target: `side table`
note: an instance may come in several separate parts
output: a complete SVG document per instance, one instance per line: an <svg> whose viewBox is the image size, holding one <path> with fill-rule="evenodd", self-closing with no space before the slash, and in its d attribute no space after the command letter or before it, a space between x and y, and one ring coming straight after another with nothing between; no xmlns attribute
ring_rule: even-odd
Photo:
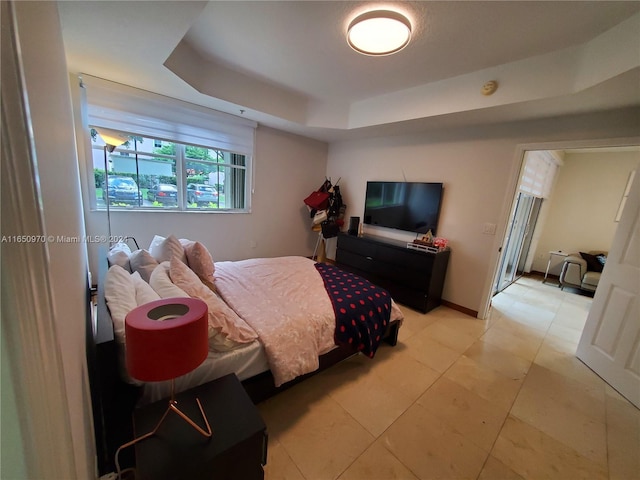
<svg viewBox="0 0 640 480"><path fill-rule="evenodd" d="M546 283L549 272L551 265L552 259L554 256L563 257L563 258L568 256L568 254L564 252L560 251L550 251L549 253L549 257L544 277L542 283Z"/></svg>
<svg viewBox="0 0 640 480"><path fill-rule="evenodd" d="M180 408L197 423L204 426L195 398L199 397L214 434L208 439L200 435L189 425L171 411L155 435L135 445L137 478L144 480L166 480L232 479L261 480L265 478L262 466L266 464L268 438L265 424L235 374L230 374L176 395ZM166 409L167 399L137 409L134 413L134 428L137 436L147 433L155 427Z"/></svg>

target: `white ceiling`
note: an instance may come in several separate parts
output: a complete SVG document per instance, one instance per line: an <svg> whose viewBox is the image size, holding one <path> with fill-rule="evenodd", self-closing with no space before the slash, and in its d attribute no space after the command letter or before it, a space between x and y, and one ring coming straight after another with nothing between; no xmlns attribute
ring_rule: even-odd
<svg viewBox="0 0 640 480"><path fill-rule="evenodd" d="M515 2L486 1L354 2L332 1L223 1L199 2L177 1L61 1L59 6L68 65L72 72L89 74L256 120L264 124L327 141L353 137L441 127L536 118L640 105L640 1L568 1ZM389 7L405 13L414 25L411 43L402 51L387 57L367 57L354 52L345 41L346 26L353 17L374 5ZM498 80L499 90L489 98L480 93L483 83Z"/></svg>

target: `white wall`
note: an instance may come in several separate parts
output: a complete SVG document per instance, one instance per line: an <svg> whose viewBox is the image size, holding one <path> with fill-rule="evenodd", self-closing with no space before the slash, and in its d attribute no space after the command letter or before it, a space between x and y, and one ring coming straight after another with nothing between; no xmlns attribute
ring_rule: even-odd
<svg viewBox="0 0 640 480"><path fill-rule="evenodd" d="M548 212L535 254L532 270L545 272L548 259L548 251L561 250L569 253L594 250L608 251L618 224L614 221L630 172L636 168L640 162L640 152L605 152L595 149L590 152L577 153L567 152L564 158L564 164L559 170L553 194L547 203ZM558 268L550 273L559 274Z"/></svg>
<svg viewBox="0 0 640 480"><path fill-rule="evenodd" d="M16 15L33 133L45 229L47 235L81 237L85 234L71 104L60 24L55 2L15 2ZM95 470L95 453L86 366L85 326L87 307L87 256L85 243L47 242L54 311L50 314L55 326L63 364L73 445L68 445L75 457L77 478L93 478Z"/></svg>
<svg viewBox="0 0 640 480"><path fill-rule="evenodd" d="M627 137L636 135L639 130L637 110L623 110L614 112L462 129L434 130L419 134L338 142L330 145L327 174L335 178L342 177L340 185L347 208L346 216L363 216L366 180L444 181L445 189L438 234L448 239L452 251L443 294L445 300L472 310L480 311L497 261L497 252L502 239L521 159L517 154L519 147L527 144ZM498 225L496 236L482 234L483 223L494 223ZM393 231L377 228L376 234L389 235Z"/></svg>
<svg viewBox="0 0 640 480"><path fill-rule="evenodd" d="M188 238L200 241L209 249L215 261L238 260L253 257L270 257L288 255L311 256L318 235L310 231L311 221L302 200L321 185L326 171L327 144L265 127L257 127L255 149L254 190L251 213L243 214L176 212L111 211L112 235L134 236L141 248L148 248L155 233L165 236L173 233L180 238ZM107 228L106 212L91 211L85 213L88 235L106 235ZM97 245L89 245L91 271L97 271Z"/></svg>

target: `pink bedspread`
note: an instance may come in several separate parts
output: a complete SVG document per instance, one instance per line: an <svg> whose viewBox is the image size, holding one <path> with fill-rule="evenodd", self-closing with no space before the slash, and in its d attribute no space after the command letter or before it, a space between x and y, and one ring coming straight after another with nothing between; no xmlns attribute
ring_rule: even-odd
<svg viewBox="0 0 640 480"><path fill-rule="evenodd" d="M332 305L325 289L323 280L315 268L313 261L303 257L280 257L276 258L254 259L232 262L215 262L215 287L228 305L255 330L263 344L277 386L303 374L316 370L319 365L318 356L334 348L335 317ZM394 303L391 320L403 318L401 312Z"/></svg>

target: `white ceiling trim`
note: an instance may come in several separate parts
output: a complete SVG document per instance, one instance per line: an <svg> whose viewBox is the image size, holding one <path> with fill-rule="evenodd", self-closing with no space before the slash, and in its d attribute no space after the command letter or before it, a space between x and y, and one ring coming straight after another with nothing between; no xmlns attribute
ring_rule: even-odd
<svg viewBox="0 0 640 480"><path fill-rule="evenodd" d="M596 1L554 2L490 2L401 1L392 3L412 11L416 36L403 52L374 61L351 50L344 39L345 22L372 2L298 1L238 1L226 2L154 1L58 1L69 72L84 73L258 121L264 125L327 141L432 128L446 128L567 115L640 105L640 41L640 3ZM493 96L482 96L479 91L487 80L498 80L499 88Z"/></svg>
<svg viewBox="0 0 640 480"><path fill-rule="evenodd" d="M583 45L529 58L451 78L351 103L311 100L307 96L225 67L199 54L183 39L165 62L165 66L200 93L309 127L324 128L353 129L513 104L574 94L640 66L636 33L640 30L640 12ZM481 95L481 88L488 80L498 80L498 92L491 96Z"/></svg>

